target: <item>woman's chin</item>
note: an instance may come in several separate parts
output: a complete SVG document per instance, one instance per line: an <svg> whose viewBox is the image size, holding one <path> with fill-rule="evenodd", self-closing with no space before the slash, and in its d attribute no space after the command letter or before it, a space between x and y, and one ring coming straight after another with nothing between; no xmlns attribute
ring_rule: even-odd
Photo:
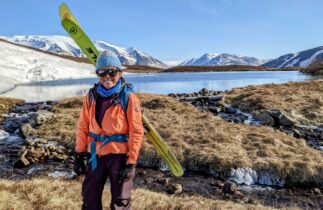
<svg viewBox="0 0 323 210"><path fill-rule="evenodd" d="M105 82L101 83L104 87L104 88L109 89L110 89L115 85L111 82Z"/></svg>

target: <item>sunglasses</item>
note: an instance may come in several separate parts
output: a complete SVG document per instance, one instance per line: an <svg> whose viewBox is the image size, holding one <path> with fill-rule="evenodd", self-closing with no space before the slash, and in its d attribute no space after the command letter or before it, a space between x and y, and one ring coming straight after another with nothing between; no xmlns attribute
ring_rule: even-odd
<svg viewBox="0 0 323 210"><path fill-rule="evenodd" d="M101 69L97 71L96 74L100 77L106 77L104 76L108 75L112 77L115 77L118 73L120 70L116 69Z"/></svg>

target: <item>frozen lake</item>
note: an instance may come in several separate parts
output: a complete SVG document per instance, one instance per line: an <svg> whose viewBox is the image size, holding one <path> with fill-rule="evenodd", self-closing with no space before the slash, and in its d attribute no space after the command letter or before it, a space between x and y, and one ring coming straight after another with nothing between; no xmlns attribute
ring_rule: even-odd
<svg viewBox="0 0 323 210"><path fill-rule="evenodd" d="M252 71L248 72L211 72L189 73L151 73L129 74L124 75L127 82L134 84L137 92L156 93L160 94L196 92L204 88L211 90L228 90L237 87L242 87L250 85L254 85L274 83L286 83L292 81L304 81L312 78L313 77L297 72L299 71L278 71L274 72L270 71ZM19 85L7 92L0 95L3 96L23 99L30 102L50 100L55 100L67 97L84 95L93 84L99 81L97 78L88 78L86 79L70 79L53 81L49 81Z"/></svg>

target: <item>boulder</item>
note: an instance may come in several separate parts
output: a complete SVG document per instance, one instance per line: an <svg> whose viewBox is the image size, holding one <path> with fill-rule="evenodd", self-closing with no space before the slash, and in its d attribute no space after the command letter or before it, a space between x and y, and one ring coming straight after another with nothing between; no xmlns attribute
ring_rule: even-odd
<svg viewBox="0 0 323 210"><path fill-rule="evenodd" d="M22 125L19 130L19 134L23 137L27 137L31 134L33 130L32 126L28 123L26 123Z"/></svg>
<svg viewBox="0 0 323 210"><path fill-rule="evenodd" d="M279 126L285 126L292 127L294 126L294 122L289 118L285 112L277 110L270 110L272 111L268 111L264 112L266 113L273 117L278 125Z"/></svg>
<svg viewBox="0 0 323 210"><path fill-rule="evenodd" d="M268 126L274 126L275 122L273 118L270 114L263 112L254 112L253 115L254 119L258 121L260 121L264 124Z"/></svg>
<svg viewBox="0 0 323 210"><path fill-rule="evenodd" d="M222 188L222 193L227 194L235 194L237 191L237 187L235 183L228 181L226 182L225 182Z"/></svg>
<svg viewBox="0 0 323 210"><path fill-rule="evenodd" d="M205 88L203 88L203 89L199 91L199 95L200 94L204 96L209 94L209 91Z"/></svg>
<svg viewBox="0 0 323 210"><path fill-rule="evenodd" d="M39 125L43 124L54 117L54 115L53 113L46 110L39 110L39 111L31 113L30 115L29 113L29 123L34 127L38 126Z"/></svg>

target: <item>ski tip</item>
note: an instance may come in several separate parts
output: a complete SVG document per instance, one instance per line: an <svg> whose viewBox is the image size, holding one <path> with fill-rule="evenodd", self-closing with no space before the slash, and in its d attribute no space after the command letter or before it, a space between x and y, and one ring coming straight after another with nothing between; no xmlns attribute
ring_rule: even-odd
<svg viewBox="0 0 323 210"><path fill-rule="evenodd" d="M59 7L59 8L66 7L67 7L67 4L65 3L61 3Z"/></svg>

